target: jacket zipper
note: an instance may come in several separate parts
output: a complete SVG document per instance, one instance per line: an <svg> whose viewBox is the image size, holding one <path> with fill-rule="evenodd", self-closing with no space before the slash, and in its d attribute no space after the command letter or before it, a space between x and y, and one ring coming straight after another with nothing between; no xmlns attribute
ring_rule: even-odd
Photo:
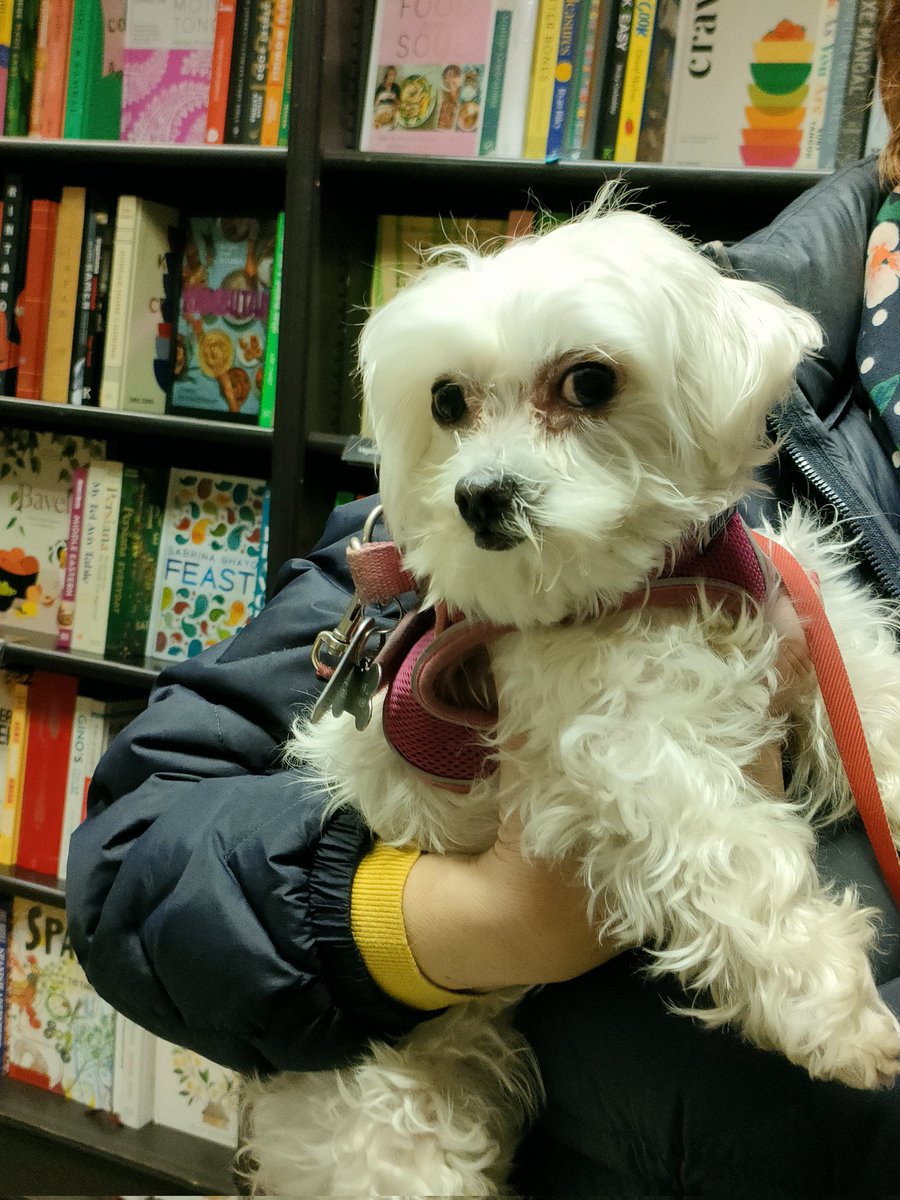
<svg viewBox="0 0 900 1200"><path fill-rule="evenodd" d="M839 493L829 484L799 451L787 440L784 445L797 468L853 526L866 550L867 561L888 595L896 596L897 590L896 581L892 580L880 561L880 556L875 549L863 524L856 519Z"/></svg>

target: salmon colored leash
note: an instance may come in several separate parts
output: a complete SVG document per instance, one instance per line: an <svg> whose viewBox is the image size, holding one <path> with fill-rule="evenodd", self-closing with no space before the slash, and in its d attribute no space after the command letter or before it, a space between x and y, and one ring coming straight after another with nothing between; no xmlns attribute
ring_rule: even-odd
<svg viewBox="0 0 900 1200"><path fill-rule="evenodd" d="M875 776L867 743L847 672L835 638L813 582L800 565L786 549L763 535L751 531L762 551L774 564L802 622L807 642L835 739L858 811L895 905L900 911L900 860L895 848Z"/></svg>

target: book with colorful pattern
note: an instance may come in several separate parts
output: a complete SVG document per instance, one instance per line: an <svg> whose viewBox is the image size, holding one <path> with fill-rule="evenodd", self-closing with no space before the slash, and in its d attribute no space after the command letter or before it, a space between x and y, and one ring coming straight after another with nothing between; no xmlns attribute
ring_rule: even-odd
<svg viewBox="0 0 900 1200"><path fill-rule="evenodd" d="M266 563L265 555L268 487L264 480L203 474L173 468L170 476L146 646L147 656L172 660L188 658L232 635L258 612L264 600Z"/></svg>
<svg viewBox="0 0 900 1200"><path fill-rule="evenodd" d="M105 1110L111 1108L114 1052L114 1011L90 986L72 950L64 910L21 897L14 898L8 953L9 966L6 1027L7 1045L7 1072L11 1077L51 1091L88 1106Z"/></svg>

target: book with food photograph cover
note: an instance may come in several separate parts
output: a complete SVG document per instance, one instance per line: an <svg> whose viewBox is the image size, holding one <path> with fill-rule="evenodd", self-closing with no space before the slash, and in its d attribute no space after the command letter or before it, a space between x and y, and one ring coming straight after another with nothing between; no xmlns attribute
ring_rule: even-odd
<svg viewBox="0 0 900 1200"><path fill-rule="evenodd" d="M191 217L186 224L181 271L177 326L172 348L171 384L168 406L169 412L257 424L264 373L264 362L276 236L276 215L262 217Z"/></svg>

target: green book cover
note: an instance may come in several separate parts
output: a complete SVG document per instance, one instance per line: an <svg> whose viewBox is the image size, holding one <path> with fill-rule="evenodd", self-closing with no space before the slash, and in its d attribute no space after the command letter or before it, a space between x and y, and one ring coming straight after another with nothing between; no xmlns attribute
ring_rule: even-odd
<svg viewBox="0 0 900 1200"><path fill-rule="evenodd" d="M104 657L126 663L143 662L168 483L168 471L162 468L127 466L123 470L122 495L116 545Z"/></svg>
<svg viewBox="0 0 900 1200"><path fill-rule="evenodd" d="M271 428L274 423L274 416L277 379L279 332L283 266L283 247L285 215L282 211L277 218L270 298L270 304L264 356L263 378L258 423L260 427Z"/></svg>
<svg viewBox="0 0 900 1200"><path fill-rule="evenodd" d="M74 7L64 128L64 137L104 140L119 140L122 97L122 69L124 49L125 0L75 0Z"/></svg>
<svg viewBox="0 0 900 1200"><path fill-rule="evenodd" d="M5 136L27 136L34 80L34 70L39 8L39 0L16 0L13 13L4 130Z"/></svg>

